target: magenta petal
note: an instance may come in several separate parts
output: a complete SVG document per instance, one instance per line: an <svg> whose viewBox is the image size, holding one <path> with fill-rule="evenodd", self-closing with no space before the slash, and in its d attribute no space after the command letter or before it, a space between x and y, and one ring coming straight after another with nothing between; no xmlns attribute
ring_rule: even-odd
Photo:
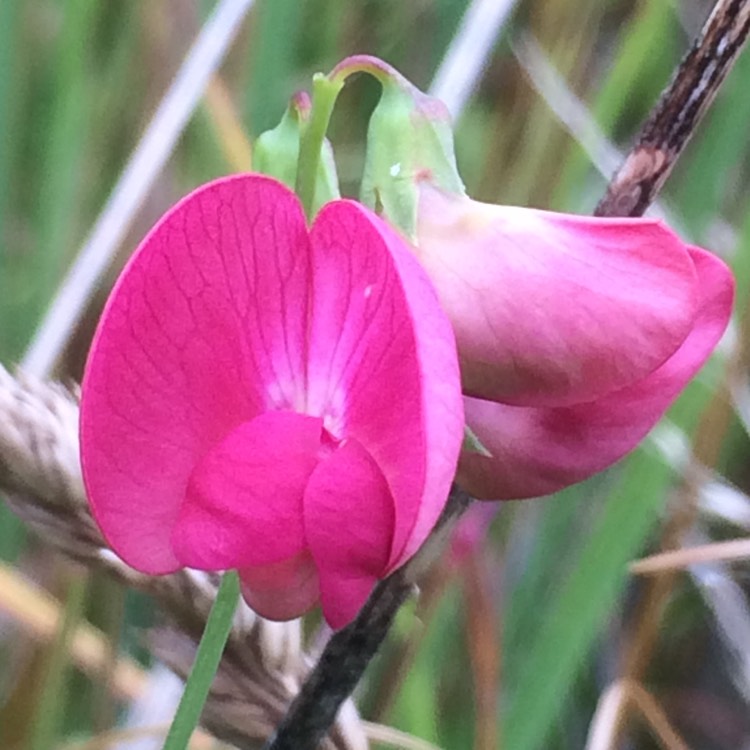
<svg viewBox="0 0 750 750"><path fill-rule="evenodd" d="M269 412L240 425L205 455L192 472L185 497L172 536L172 544L181 565L206 570L223 570L275 563L299 554L305 547L302 513L302 500L308 480L318 460L322 425L321 419L289 412Z"/></svg>
<svg viewBox="0 0 750 750"><path fill-rule="evenodd" d="M697 305L696 276L687 248L665 225L649 219L605 219L559 214L513 207L492 206L446 195L425 185L420 199L417 254L433 281L456 332L465 393L490 400L529 406L563 406L593 399L641 380L675 352L690 329Z"/></svg>
<svg viewBox="0 0 750 750"><path fill-rule="evenodd" d="M261 566L246 568L239 571L243 597L252 609L267 619L282 621L292 619L301 615L314 606L319 598L319 589L317 568L308 550L304 550L296 555L279 562Z"/></svg>
<svg viewBox="0 0 750 750"><path fill-rule="evenodd" d="M361 607L376 581L386 573L394 528L394 509L393 500L385 478L370 454L357 440L349 439L317 466L310 478L304 498L304 521L306 538L319 571L321 600L324 614L331 627L338 628L346 625Z"/></svg>
<svg viewBox="0 0 750 750"><path fill-rule="evenodd" d="M81 441L84 479L96 519L114 550L136 569L153 574L169 572L179 566L169 541L194 463L235 427L269 408L295 408L304 384L304 342L307 320L306 301L310 280L308 236L297 197L277 182L258 175L242 175L215 181L194 192L170 210L147 236L121 276L102 316L86 368L81 409Z"/></svg>
<svg viewBox="0 0 750 750"><path fill-rule="evenodd" d="M410 556L428 534L447 498L460 447L463 419L455 344L451 327L425 274L403 241L374 215L352 201L338 201L323 208L311 230L316 285L311 317L308 391L310 409L324 415L325 426L335 437L353 437L365 447L384 475L395 502L395 528L389 563L394 565Z"/></svg>
<svg viewBox="0 0 750 750"><path fill-rule="evenodd" d="M732 275L721 260L698 248L689 248L700 282L701 300L694 328L678 351L664 364L638 383L592 402L569 407L545 408L514 407L475 399L466 399L467 421L493 457L489 458L475 454L464 454L460 462L459 479L469 492L486 499L513 499L548 494L593 475L620 459L641 441L707 359L726 328L731 312L733 296Z"/></svg>

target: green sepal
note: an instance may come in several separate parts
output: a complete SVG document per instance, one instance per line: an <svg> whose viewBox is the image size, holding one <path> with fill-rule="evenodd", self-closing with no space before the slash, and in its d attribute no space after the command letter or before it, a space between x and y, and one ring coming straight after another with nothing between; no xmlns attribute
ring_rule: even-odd
<svg viewBox="0 0 750 750"><path fill-rule="evenodd" d="M371 117L368 129L365 165L361 189L361 199L364 204L381 214L411 240L416 240L417 212L419 181L426 181L447 192L465 195L465 189L457 168L450 113L441 101L420 91L397 71L381 61L371 58L359 68L374 75L382 85L382 95Z"/></svg>
<svg viewBox="0 0 750 750"><path fill-rule="evenodd" d="M253 171L274 177L291 189L295 190L302 128L309 122L311 106L309 95L301 91L293 97L279 124L274 128L263 133L256 139L253 155ZM316 172L316 177L314 214L327 202L340 198L339 186L332 145L325 139Z"/></svg>
<svg viewBox="0 0 750 750"><path fill-rule="evenodd" d="M468 425L465 425L464 430L464 434L462 446L462 451L472 453L476 453L489 458L493 457L490 452L481 442L476 434L471 429Z"/></svg>

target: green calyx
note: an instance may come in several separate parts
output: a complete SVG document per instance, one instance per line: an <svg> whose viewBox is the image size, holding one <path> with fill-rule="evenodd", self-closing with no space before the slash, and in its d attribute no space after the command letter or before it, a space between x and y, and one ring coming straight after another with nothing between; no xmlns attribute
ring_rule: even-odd
<svg viewBox="0 0 750 750"><path fill-rule="evenodd" d="M275 178L294 191L301 182L306 193L305 197L298 192L309 216L313 216L326 203L340 197L337 173L331 144L325 139L317 146L319 156L315 159L305 158L302 171L309 169L312 174L303 176L300 169L300 148L305 133L311 122L312 103L307 93L299 91L292 99L280 122L276 127L261 134L255 142L253 157L253 170Z"/></svg>
<svg viewBox="0 0 750 750"><path fill-rule="evenodd" d="M422 92L388 64L369 56L357 56L344 61L332 72L331 78L344 77L356 71L368 72L382 84L382 96L371 117L368 129L365 165L361 188L361 202L382 215L414 242L416 234L419 182L426 181L447 192L465 194L464 186L457 169L450 113L441 101Z"/></svg>
<svg viewBox="0 0 750 750"><path fill-rule="evenodd" d="M256 171L273 176L297 192L310 220L326 202L340 197L333 152L325 134L336 99L347 78L354 73L365 72L375 77L382 85L382 95L369 121L365 162L361 186L361 202L381 215L412 241L416 241L417 217L420 182L427 182L445 192L464 195L465 190L456 165L450 114L441 101L422 92L387 63L370 56L354 56L344 60L327 76L318 73L313 80L313 99L303 92L294 96L278 127L261 134L255 145L253 166Z"/></svg>

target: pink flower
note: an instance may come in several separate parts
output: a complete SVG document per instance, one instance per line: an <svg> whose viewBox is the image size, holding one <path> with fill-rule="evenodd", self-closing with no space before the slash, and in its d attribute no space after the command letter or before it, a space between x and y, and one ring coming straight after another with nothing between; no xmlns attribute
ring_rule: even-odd
<svg viewBox="0 0 750 750"><path fill-rule="evenodd" d="M732 274L718 258L699 248L686 246L662 223L648 219L601 219L482 204L457 195L448 195L424 182L420 186L416 253L430 276L456 333L463 382L467 422L491 456L464 452L459 465L459 482L477 497L499 499L521 498L551 493L603 470L634 448L650 430L711 353L728 324L733 298Z"/></svg>
<svg viewBox="0 0 750 750"><path fill-rule="evenodd" d="M117 283L98 327L84 378L81 414L81 439L84 476L93 512L112 548L131 566L150 575L166 574L184 566L206 570L238 569L246 600L260 613L275 620L296 617L320 600L328 623L337 628L351 620L377 580L405 562L423 542L445 502L460 450L463 419L454 337L426 276L403 242L372 213L352 201L333 201L320 212L309 233L297 198L277 181L257 175L239 175L204 185L168 212L145 239Z"/></svg>

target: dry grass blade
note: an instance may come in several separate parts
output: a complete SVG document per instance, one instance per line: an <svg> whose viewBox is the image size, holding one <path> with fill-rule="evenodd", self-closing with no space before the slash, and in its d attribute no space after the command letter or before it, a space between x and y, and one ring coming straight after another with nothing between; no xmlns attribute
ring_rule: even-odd
<svg viewBox="0 0 750 750"><path fill-rule="evenodd" d="M626 704L635 709L644 720L665 750L689 750L688 746L671 725L666 715L654 698L638 684L627 680L621 680L609 686L602 695L591 723L585 750L610 750L617 746L617 733L618 717L623 710Z"/></svg>
<svg viewBox="0 0 750 750"><path fill-rule="evenodd" d="M143 727L135 729L113 730L101 734L84 741L71 742L61 747L60 750L111 750L116 744L125 742L129 743L138 740L153 738L165 738L170 724L162 724L149 727ZM217 743L210 737L202 733L196 732L191 740L187 750L217 750Z"/></svg>
<svg viewBox="0 0 750 750"><path fill-rule="evenodd" d="M473 0L465 13L460 26L435 75L430 90L430 94L443 101L455 120L460 116L480 77L484 70L500 31L516 4L516 0Z"/></svg>
<svg viewBox="0 0 750 750"><path fill-rule="evenodd" d="M0 610L8 614L37 640L45 641L53 639L61 618L60 604L47 592L21 577L12 568L0 564ZM93 626L82 624L77 627L70 644L71 658L81 670L95 678L99 675L108 657L108 646L104 635ZM122 658L117 661L110 680L111 689L119 697L127 700L136 697L144 689L145 676L138 664L130 659Z"/></svg>
<svg viewBox="0 0 750 750"><path fill-rule="evenodd" d="M634 562L630 566L630 572L639 575L646 575L670 569L685 569L696 563L737 561L750 559L750 539L737 539L723 542L718 542L659 553Z"/></svg>
<svg viewBox="0 0 750 750"><path fill-rule="evenodd" d="M9 504L43 540L67 557L88 566L98 566L125 583L148 593L159 601L176 625L161 631L154 640L158 655L181 675L186 675L216 591L217 577L188 570L162 577L147 577L128 567L107 548L91 516L85 497L78 458L78 407L76 395L58 384L46 384L30 377L13 378L0 366L0 490L7 492ZM281 719L309 670L309 662L301 647L300 622L276 623L262 619L246 606L240 606L215 686L206 706L205 723L217 737L246 746L260 746ZM348 703L322 747L354 750L365 747L364 735L352 705Z"/></svg>

